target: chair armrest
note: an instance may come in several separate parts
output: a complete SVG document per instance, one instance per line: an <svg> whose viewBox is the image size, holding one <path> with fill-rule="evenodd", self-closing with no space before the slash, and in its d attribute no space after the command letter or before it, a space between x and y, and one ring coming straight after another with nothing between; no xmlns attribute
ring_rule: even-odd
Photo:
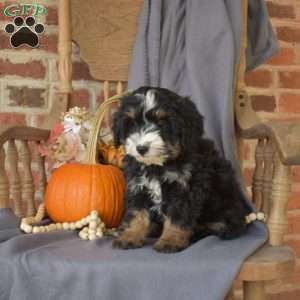
<svg viewBox="0 0 300 300"><path fill-rule="evenodd" d="M49 138L50 132L50 130L35 128L36 127L20 126L15 126L11 127L5 126L0 129L0 146L10 139L20 140L35 141L45 141Z"/></svg>
<svg viewBox="0 0 300 300"><path fill-rule="evenodd" d="M300 165L300 122L279 120L264 120L257 115L252 109L250 100L245 92L240 92L236 104L236 118L237 128L241 137L247 139L253 139L268 138L272 140L280 157L281 162L286 165Z"/></svg>
<svg viewBox="0 0 300 300"><path fill-rule="evenodd" d="M288 222L287 217L287 205L290 197L291 189L291 165L300 165L300 123L288 121L276 120L267 120L262 118L254 112L247 94L244 92L239 92L235 102L236 120L238 130L241 138L250 139L258 139L255 154L255 166L252 185L252 194L253 202L258 210L262 210L267 215L269 232L269 242L271 245L278 246L283 244L284 236L286 232Z"/></svg>

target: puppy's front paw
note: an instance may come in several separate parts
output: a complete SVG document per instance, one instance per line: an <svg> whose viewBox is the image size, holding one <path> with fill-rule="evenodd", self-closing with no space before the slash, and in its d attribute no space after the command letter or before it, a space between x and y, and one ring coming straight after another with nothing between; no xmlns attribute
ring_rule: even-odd
<svg viewBox="0 0 300 300"><path fill-rule="evenodd" d="M170 240L164 240L160 239L155 243L153 248L157 251L159 252L166 253L173 253L181 251L185 249L188 245L184 244L174 243L174 241Z"/></svg>
<svg viewBox="0 0 300 300"><path fill-rule="evenodd" d="M115 248L125 249L129 249L142 248L145 243L145 241L137 238L133 236L131 236L125 235L127 236L122 236L118 238L113 241L112 246Z"/></svg>

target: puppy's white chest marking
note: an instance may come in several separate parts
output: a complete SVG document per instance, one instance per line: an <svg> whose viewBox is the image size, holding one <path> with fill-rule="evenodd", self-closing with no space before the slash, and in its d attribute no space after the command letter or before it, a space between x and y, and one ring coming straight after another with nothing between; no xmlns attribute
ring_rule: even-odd
<svg viewBox="0 0 300 300"><path fill-rule="evenodd" d="M151 201L155 204L160 204L162 201L162 196L161 185L158 180L154 179L155 178L150 179L148 178L144 175L142 175L130 181L128 185L129 190L134 193L137 193L144 189L146 189L148 194L149 194Z"/></svg>

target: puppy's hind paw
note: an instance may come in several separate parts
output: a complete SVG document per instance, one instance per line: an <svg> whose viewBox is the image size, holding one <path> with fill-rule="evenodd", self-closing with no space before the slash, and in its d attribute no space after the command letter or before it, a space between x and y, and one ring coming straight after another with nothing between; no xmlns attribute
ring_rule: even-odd
<svg viewBox="0 0 300 300"><path fill-rule="evenodd" d="M114 240L112 244L113 248L126 249L132 249L139 248L143 247L144 243L143 241L138 241L128 240L120 238L118 238Z"/></svg>
<svg viewBox="0 0 300 300"><path fill-rule="evenodd" d="M178 252L183 250L188 247L185 245L181 245L172 243L168 243L167 241L160 240L156 242L153 247L156 251L163 253L173 253Z"/></svg>

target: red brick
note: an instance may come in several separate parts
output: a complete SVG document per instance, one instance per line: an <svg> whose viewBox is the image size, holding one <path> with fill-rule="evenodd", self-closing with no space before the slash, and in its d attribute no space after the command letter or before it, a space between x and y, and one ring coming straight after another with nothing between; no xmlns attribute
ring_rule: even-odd
<svg viewBox="0 0 300 300"><path fill-rule="evenodd" d="M54 53L57 53L58 40L58 36L54 34L46 35L47 34L42 34L40 37L40 44L38 48L38 49Z"/></svg>
<svg viewBox="0 0 300 300"><path fill-rule="evenodd" d="M260 95L254 95L256 96L251 96L251 100L252 108L256 111L264 111L271 112L275 111L276 105L276 100L274 96Z"/></svg>
<svg viewBox="0 0 300 300"><path fill-rule="evenodd" d="M248 86L265 88L270 87L272 83L272 74L270 71L266 70L257 70L250 72L246 73L245 80L245 81Z"/></svg>
<svg viewBox="0 0 300 300"><path fill-rule="evenodd" d="M93 80L92 76L91 76L88 64L87 64L83 62L73 62L73 72L72 79L75 80Z"/></svg>
<svg viewBox="0 0 300 300"><path fill-rule="evenodd" d="M274 18L284 18L282 19L289 18L295 18L296 16L295 10L293 5L286 5L274 3L270 1L268 1L267 4L269 15Z"/></svg>
<svg viewBox="0 0 300 300"><path fill-rule="evenodd" d="M38 108L44 108L46 105L46 93L47 95L45 88L40 88L24 86L20 86L8 85L7 88L9 95L9 101L8 105L12 107L17 107Z"/></svg>
<svg viewBox="0 0 300 300"><path fill-rule="evenodd" d="M281 293L272 294L268 294L268 300L295 300L300 299L300 289L294 288L296 289L290 289L283 291L279 292Z"/></svg>
<svg viewBox="0 0 300 300"><path fill-rule="evenodd" d="M288 203L288 209L291 210L299 209L300 207L300 184L295 181L294 181L292 185L292 189L291 196Z"/></svg>
<svg viewBox="0 0 300 300"><path fill-rule="evenodd" d="M46 73L46 71L45 67L40 61L34 60L30 62L24 63L14 63L10 62L7 58L6 60L0 59L0 77L2 76L11 75L15 75L25 77L29 77L37 79L44 78Z"/></svg>
<svg viewBox="0 0 300 300"><path fill-rule="evenodd" d="M300 230L300 210L293 210L288 212L288 234L299 234Z"/></svg>
<svg viewBox="0 0 300 300"><path fill-rule="evenodd" d="M47 7L46 24L49 25L58 25L58 12L57 8L53 7Z"/></svg>
<svg viewBox="0 0 300 300"><path fill-rule="evenodd" d="M285 26L279 26L281 27L277 27L277 35L280 41L281 40L286 42L295 43L300 43L300 28L289 27Z"/></svg>
<svg viewBox="0 0 300 300"><path fill-rule="evenodd" d="M26 118L25 114L13 113L0 113L0 124L11 125L26 125Z"/></svg>
<svg viewBox="0 0 300 300"><path fill-rule="evenodd" d="M279 101L279 110L280 112L291 113L300 113L300 94L284 93L285 94L281 94Z"/></svg>
<svg viewBox="0 0 300 300"><path fill-rule="evenodd" d="M286 235L285 238L285 242L294 250L297 257L300 257L300 233L298 234Z"/></svg>
<svg viewBox="0 0 300 300"><path fill-rule="evenodd" d="M90 104L90 97L88 91L84 89L80 89L82 90L76 90L71 94L70 103L69 102L70 107L78 106L79 107L84 107L89 108Z"/></svg>
<svg viewBox="0 0 300 300"><path fill-rule="evenodd" d="M283 72L279 72L280 86L280 87L285 88L296 89L300 89L300 71L281 71Z"/></svg>
<svg viewBox="0 0 300 300"><path fill-rule="evenodd" d="M10 4L7 2L1 2L0 5L0 21L10 21L13 19L10 17L8 17L4 15L4 9Z"/></svg>
<svg viewBox="0 0 300 300"><path fill-rule="evenodd" d="M281 48L281 50L274 56L269 60L266 63L270 65L291 65L295 62L296 58L295 51L293 48Z"/></svg>
<svg viewBox="0 0 300 300"><path fill-rule="evenodd" d="M293 167L292 172L292 178L293 182L297 182L300 183L300 166L296 166L298 167ZM300 97L299 100L300 102Z"/></svg>
<svg viewBox="0 0 300 300"><path fill-rule="evenodd" d="M0 41L1 49L11 49L10 40L9 36L5 31L1 29L0 32Z"/></svg>

